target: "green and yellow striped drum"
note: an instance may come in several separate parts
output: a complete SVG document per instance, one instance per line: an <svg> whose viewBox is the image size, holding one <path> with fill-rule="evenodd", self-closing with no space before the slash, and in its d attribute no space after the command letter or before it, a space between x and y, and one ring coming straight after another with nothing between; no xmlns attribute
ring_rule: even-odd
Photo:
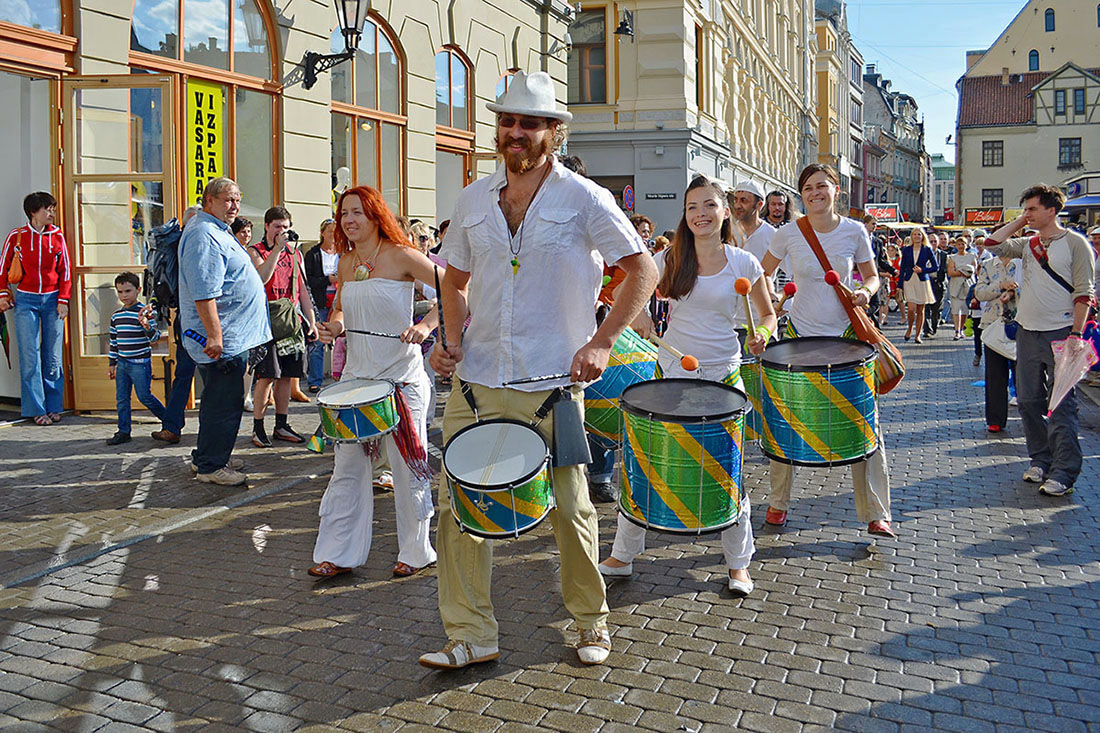
<svg viewBox="0 0 1100 733"><path fill-rule="evenodd" d="M748 351L742 350L742 361L738 368L724 379L723 383L739 389L743 389L749 401L751 408L746 414L744 424L744 436L746 440L755 442L760 440L762 416L761 412L760 391L761 384L758 359Z"/></svg>
<svg viewBox="0 0 1100 733"><path fill-rule="evenodd" d="M750 408L744 393L725 384L697 379L671 378L640 383L627 388L620 397L624 439L620 477L619 511L628 520L643 527L681 534L700 534L720 531L735 523L741 511L744 415Z"/></svg>
<svg viewBox="0 0 1100 733"><path fill-rule="evenodd" d="M763 423L762 447L765 455L779 462L797 465L841 465L866 459L878 449L877 424L877 404L875 398L875 349L858 340L830 337L802 337L770 344L760 359Z"/></svg>
<svg viewBox="0 0 1100 733"><path fill-rule="evenodd" d="M593 434L617 442L621 440L618 399L625 388L636 383L653 379L659 376L657 360L657 347L637 334L633 329L627 327L614 344L607 367L600 379L586 388L584 409L586 429Z"/></svg>
<svg viewBox="0 0 1100 733"><path fill-rule="evenodd" d="M450 497L451 511L461 530L482 538L499 538L516 537L535 528L556 505L551 481L550 452L542 435L529 425L514 420L492 419L469 425L453 435L444 448L442 466Z"/></svg>
<svg viewBox="0 0 1100 733"><path fill-rule="evenodd" d="M320 413L322 430L327 439L336 442L364 442L376 439L393 431L399 423L394 383L386 380L356 379L348 378L324 388L318 395L317 402Z"/></svg>

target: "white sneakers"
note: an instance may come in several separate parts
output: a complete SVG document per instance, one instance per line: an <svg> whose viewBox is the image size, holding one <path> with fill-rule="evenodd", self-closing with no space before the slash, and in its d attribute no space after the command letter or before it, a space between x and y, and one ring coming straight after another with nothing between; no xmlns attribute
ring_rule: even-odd
<svg viewBox="0 0 1100 733"><path fill-rule="evenodd" d="M205 483L211 483L224 486L235 486L243 484L247 482L247 475L227 467L223 467L212 473L196 473L196 479Z"/></svg>
<svg viewBox="0 0 1100 733"><path fill-rule="evenodd" d="M1039 466L1035 466L1031 466L1023 473L1022 478L1025 481L1033 483L1042 483L1044 479L1045 473L1043 469Z"/></svg>
<svg viewBox="0 0 1100 733"><path fill-rule="evenodd" d="M728 581L728 589L737 597L745 597L752 593L755 587L752 580L744 581L730 577Z"/></svg>
<svg viewBox="0 0 1100 733"><path fill-rule="evenodd" d="M244 467L245 464L242 458L230 457L227 467L234 471L241 471ZM197 473L198 471L196 464L190 458L186 457L184 459L187 463L192 473Z"/></svg>
<svg viewBox="0 0 1100 733"><path fill-rule="evenodd" d="M1042 483L1039 492L1045 495L1057 497L1072 494L1075 489L1071 486L1067 486L1053 479L1048 479Z"/></svg>
<svg viewBox="0 0 1100 733"><path fill-rule="evenodd" d="M609 632L605 627L598 629L581 629L577 651L579 660L583 665L595 665L602 664L609 655L611 647Z"/></svg>
<svg viewBox="0 0 1100 733"><path fill-rule="evenodd" d="M629 577L633 575L632 562L622 567L614 567L601 563L597 566L601 575L607 578L616 578Z"/></svg>
<svg viewBox="0 0 1100 733"><path fill-rule="evenodd" d="M459 669L474 664L484 663L498 659L500 655L498 646L480 646L457 640L450 640L441 651L422 655L419 659L419 665L433 669L448 670Z"/></svg>

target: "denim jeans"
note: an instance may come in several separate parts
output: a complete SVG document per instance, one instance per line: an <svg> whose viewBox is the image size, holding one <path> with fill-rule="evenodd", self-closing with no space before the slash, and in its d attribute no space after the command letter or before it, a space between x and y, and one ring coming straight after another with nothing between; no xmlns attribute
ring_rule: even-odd
<svg viewBox="0 0 1100 733"><path fill-rule="evenodd" d="M199 427L196 448L192 453L192 458L200 474L212 473L226 466L231 456L239 429L243 409L244 389L243 379L249 355L248 351L232 356L224 356L216 362L196 365L205 383L199 410Z"/></svg>
<svg viewBox="0 0 1100 733"><path fill-rule="evenodd" d="M1082 468L1082 453L1078 438L1079 425L1076 387L1072 387L1050 417L1046 417L1050 392L1053 382L1054 365L1051 342L1067 338L1070 327L1052 331L1031 331L1020 327L1017 333L1016 383L1019 409L1023 423L1025 437L1031 465L1041 467L1048 477L1069 487L1073 486Z"/></svg>
<svg viewBox="0 0 1100 733"><path fill-rule="evenodd" d="M315 340L308 345L308 385L312 387L320 387L324 379L324 367L325 345L319 340ZM329 308L317 307L316 312L316 323L327 322L330 312Z"/></svg>
<svg viewBox="0 0 1100 733"><path fill-rule="evenodd" d="M13 311L17 338L21 388L21 413L23 417L34 417L52 413L60 413L63 409L64 375L62 369L62 350L64 323L57 313L58 293L37 294L17 292Z"/></svg>
<svg viewBox="0 0 1100 733"><path fill-rule="evenodd" d="M167 430L175 434L180 435L186 423L185 414L186 405L190 394L196 365L184 347L176 348L176 360L171 392L169 396L162 422L162 429Z"/></svg>
<svg viewBox="0 0 1100 733"><path fill-rule="evenodd" d="M140 402L146 407L159 419L163 420L165 413L165 407L150 391L152 376L151 360L149 358L132 360L119 358L116 365L116 404L118 416L118 431L127 435L131 434L131 387L136 394Z"/></svg>
<svg viewBox="0 0 1100 733"><path fill-rule="evenodd" d="M592 462L588 464L588 474L590 482L595 483L610 482L615 464L615 443L606 439L589 433L586 435L592 457Z"/></svg>

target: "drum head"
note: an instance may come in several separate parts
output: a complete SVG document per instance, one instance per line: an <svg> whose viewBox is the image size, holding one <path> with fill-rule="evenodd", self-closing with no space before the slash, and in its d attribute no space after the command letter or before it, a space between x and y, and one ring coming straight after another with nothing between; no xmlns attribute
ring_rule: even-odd
<svg viewBox="0 0 1100 733"><path fill-rule="evenodd" d="M725 384L703 380L682 378L668 378L643 382L631 386L624 390L620 398L620 406L624 411L644 417L652 417L663 421L687 423L726 419L749 409L747 397L740 391Z"/></svg>
<svg viewBox="0 0 1100 733"><path fill-rule="evenodd" d="M872 358L876 352L872 346L858 340L832 337L801 337L769 344L759 360L764 366L794 371L818 371L825 367L842 368L857 366Z"/></svg>
<svg viewBox="0 0 1100 733"><path fill-rule="evenodd" d="M443 450L443 468L450 477L467 488L490 491L525 483L539 473L547 464L549 453L545 440L533 427L516 421L500 419L480 422L463 428L450 439Z"/></svg>
<svg viewBox="0 0 1100 733"><path fill-rule="evenodd" d="M374 403L392 394L394 390L394 384L388 381L357 378L342 380L323 389L318 395L318 403L325 406L340 408L352 407Z"/></svg>

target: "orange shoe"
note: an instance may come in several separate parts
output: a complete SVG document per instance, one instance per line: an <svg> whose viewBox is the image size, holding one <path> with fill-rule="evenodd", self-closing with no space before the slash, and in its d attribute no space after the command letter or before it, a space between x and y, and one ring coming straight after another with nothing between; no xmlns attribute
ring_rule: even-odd
<svg viewBox="0 0 1100 733"><path fill-rule="evenodd" d="M868 526L867 531L871 534L892 538L896 538L896 535L892 529L889 521L883 520L876 520L869 523Z"/></svg>
<svg viewBox="0 0 1100 733"><path fill-rule="evenodd" d="M766 524L776 526L784 526L787 521L787 511L781 511L769 506L766 513L765 522Z"/></svg>
<svg viewBox="0 0 1100 733"><path fill-rule="evenodd" d="M343 574L351 572L352 568L337 566L327 560L306 571L312 576L320 578L331 578Z"/></svg>

